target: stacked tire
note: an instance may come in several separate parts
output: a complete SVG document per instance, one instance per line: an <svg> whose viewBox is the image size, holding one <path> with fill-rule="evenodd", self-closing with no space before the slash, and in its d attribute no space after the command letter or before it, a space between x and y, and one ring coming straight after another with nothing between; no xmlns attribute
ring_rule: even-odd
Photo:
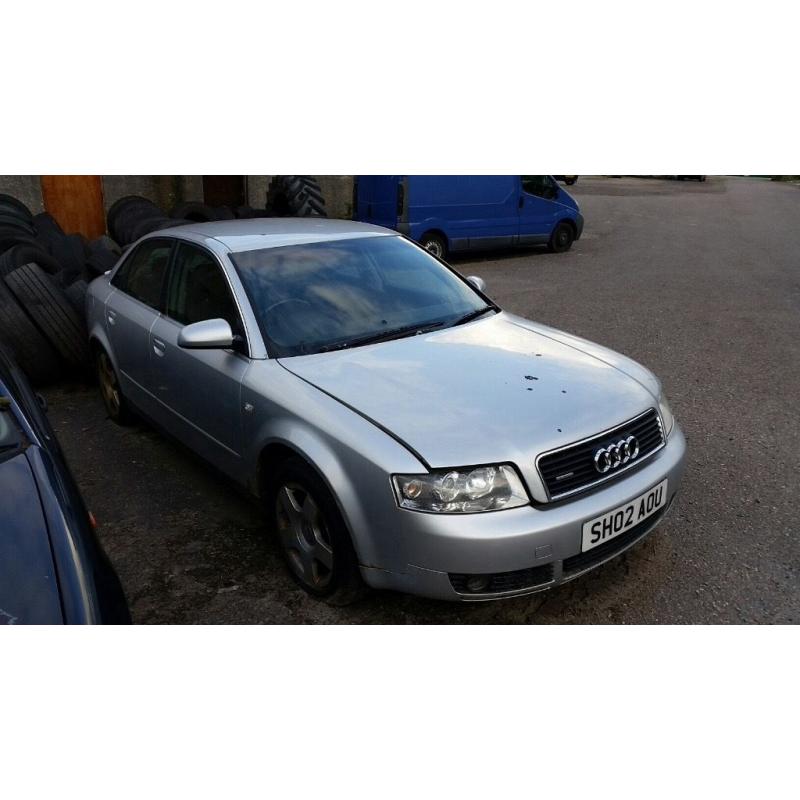
<svg viewBox="0 0 800 800"><path fill-rule="evenodd" d="M85 292L89 281L105 264L104 271L116 262L119 255L108 248L114 243L97 240L90 243L78 235L66 235L50 214L33 215L23 203L7 195L0 195L0 339L13 353L34 384L41 385L57 379L65 373L83 372L90 363L84 315Z"/></svg>
<svg viewBox="0 0 800 800"><path fill-rule="evenodd" d="M122 247L126 247L133 243L146 234L187 223L185 221L167 216L164 211L151 201L141 196L131 195L117 200L110 208L107 215L107 225L110 236Z"/></svg>
<svg viewBox="0 0 800 800"><path fill-rule="evenodd" d="M107 213L108 234L89 241L79 234L67 234L49 213L34 214L23 203L10 195L0 194L0 341L8 345L35 385L42 385L57 379L65 373L83 372L90 363L85 321L85 298L90 281L113 268L124 250L146 234L188 223L276 216L327 217L321 186L310 176L275 176L268 185L265 208L210 206L199 203L184 203L173 208L169 216L153 202L141 196L126 196L115 202Z"/></svg>

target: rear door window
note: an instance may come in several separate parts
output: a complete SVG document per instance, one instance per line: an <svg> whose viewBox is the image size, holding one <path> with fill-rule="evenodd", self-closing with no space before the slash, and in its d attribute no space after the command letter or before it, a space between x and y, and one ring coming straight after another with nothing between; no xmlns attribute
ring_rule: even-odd
<svg viewBox="0 0 800 800"><path fill-rule="evenodd" d="M163 239L155 239L143 242L118 270L111 282L114 286L154 309L160 309L162 290L173 242Z"/></svg>

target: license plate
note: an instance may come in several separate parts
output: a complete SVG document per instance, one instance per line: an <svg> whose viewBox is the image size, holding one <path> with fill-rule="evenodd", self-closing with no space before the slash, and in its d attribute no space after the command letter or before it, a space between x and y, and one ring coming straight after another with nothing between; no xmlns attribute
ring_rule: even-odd
<svg viewBox="0 0 800 800"><path fill-rule="evenodd" d="M667 497L667 479L629 502L583 524L582 535L582 553L604 543L624 533L653 514L665 505Z"/></svg>

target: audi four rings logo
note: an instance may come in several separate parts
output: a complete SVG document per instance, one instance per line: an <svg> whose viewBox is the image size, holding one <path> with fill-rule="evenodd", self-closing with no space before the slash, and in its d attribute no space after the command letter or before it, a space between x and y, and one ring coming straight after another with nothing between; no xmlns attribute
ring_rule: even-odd
<svg viewBox="0 0 800 800"><path fill-rule="evenodd" d="M598 449L594 456L594 463L597 471L603 474L635 459L639 453L639 443L635 436L631 435L626 438L604 448Z"/></svg>

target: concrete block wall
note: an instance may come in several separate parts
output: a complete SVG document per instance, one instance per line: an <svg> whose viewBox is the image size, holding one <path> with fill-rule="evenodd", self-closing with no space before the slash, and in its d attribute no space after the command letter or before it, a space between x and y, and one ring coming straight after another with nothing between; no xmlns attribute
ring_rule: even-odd
<svg viewBox="0 0 800 800"><path fill-rule="evenodd" d="M112 175L103 177L103 194L106 211L117 199L126 195L134 194L146 197L168 211L178 202L191 201L203 202L202 176ZM353 176L314 176L320 184L329 216L335 218L350 219L352 215ZM44 210L39 176L0 176L0 193L8 193L23 201L35 214ZM247 176L247 187L248 203L255 207L264 207L268 185L272 176L256 176Z"/></svg>
<svg viewBox="0 0 800 800"><path fill-rule="evenodd" d="M146 176L113 175L115 176L103 176L103 187L104 203L106 210L117 200L127 195L138 195L146 197L168 212L177 202L194 201L203 202L202 176Z"/></svg>
<svg viewBox="0 0 800 800"><path fill-rule="evenodd" d="M34 214L44 211L43 204L41 187L39 175L34 176L0 176L0 193L8 194L22 201Z"/></svg>

